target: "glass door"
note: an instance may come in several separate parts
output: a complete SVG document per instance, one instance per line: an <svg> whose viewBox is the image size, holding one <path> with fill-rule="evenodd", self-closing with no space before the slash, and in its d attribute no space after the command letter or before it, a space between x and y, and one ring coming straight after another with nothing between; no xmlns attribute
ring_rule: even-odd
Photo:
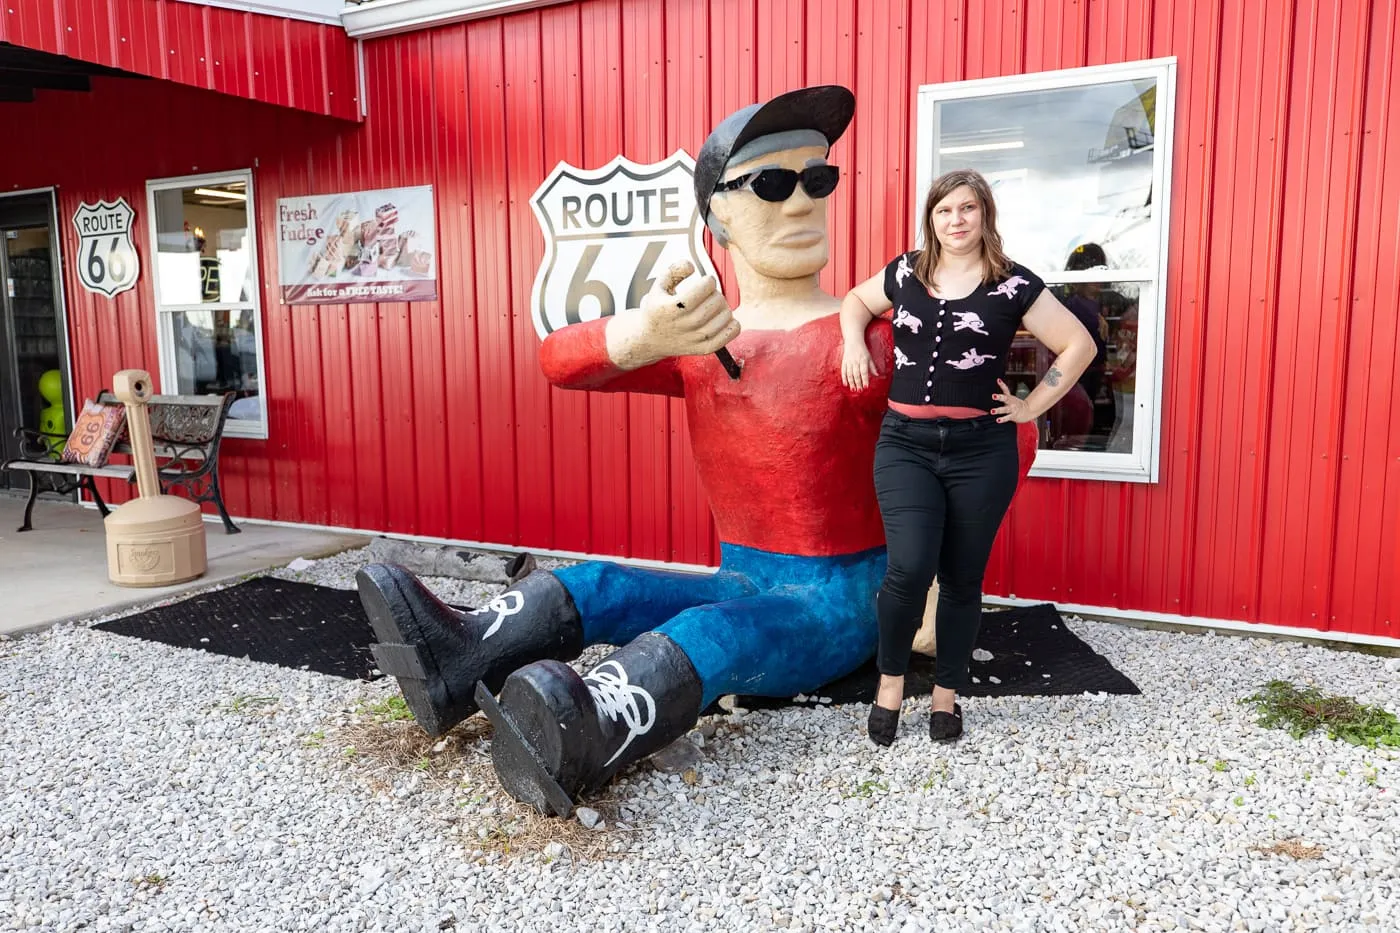
<svg viewBox="0 0 1400 933"><path fill-rule="evenodd" d="M53 446L60 451L69 428L69 407L64 382L63 328L57 294L52 231L49 221L48 195L38 196L39 205L31 204L29 198L0 199L0 304L0 460L19 456L18 428L26 428L56 435ZM0 488L27 490L29 474L21 471L0 472Z"/></svg>

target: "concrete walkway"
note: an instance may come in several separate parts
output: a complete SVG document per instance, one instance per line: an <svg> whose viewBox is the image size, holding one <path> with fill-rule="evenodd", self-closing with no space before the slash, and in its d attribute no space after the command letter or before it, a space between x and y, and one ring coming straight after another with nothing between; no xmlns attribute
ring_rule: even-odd
<svg viewBox="0 0 1400 933"><path fill-rule="evenodd" d="M220 582L284 565L298 557L314 559L366 544L368 537L296 528L239 522L240 534L226 535L221 523L206 523L207 573L182 585L163 587L122 587L108 580L105 528L97 510L70 504L40 501L35 508L32 531L17 533L23 519L24 500L0 494L0 634L11 634L43 628L67 620L114 612L133 605L154 602L179 593L201 589Z"/></svg>

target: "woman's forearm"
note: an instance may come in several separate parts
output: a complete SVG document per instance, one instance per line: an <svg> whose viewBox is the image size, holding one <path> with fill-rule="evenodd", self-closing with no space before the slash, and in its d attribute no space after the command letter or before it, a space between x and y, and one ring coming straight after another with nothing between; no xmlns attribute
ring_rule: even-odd
<svg viewBox="0 0 1400 933"><path fill-rule="evenodd" d="M1044 414L1070 391L1093 359L1096 349L1091 339L1086 341L1076 341L1059 354L1036 386L1023 400L1036 418Z"/></svg>
<svg viewBox="0 0 1400 933"><path fill-rule="evenodd" d="M853 291L847 293L842 302L840 312L840 322L843 338L847 344L859 343L864 345L866 329L874 315L860 297Z"/></svg>

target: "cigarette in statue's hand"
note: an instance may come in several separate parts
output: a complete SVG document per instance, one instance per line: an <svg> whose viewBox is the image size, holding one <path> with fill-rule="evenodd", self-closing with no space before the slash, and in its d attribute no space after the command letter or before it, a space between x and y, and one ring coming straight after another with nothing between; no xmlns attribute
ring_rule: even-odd
<svg viewBox="0 0 1400 933"><path fill-rule="evenodd" d="M676 263L669 267L661 283L662 290L667 294L674 295L676 287L692 273L693 267L688 263ZM737 362L726 348L722 347L715 354L732 380L739 380L742 366Z"/></svg>

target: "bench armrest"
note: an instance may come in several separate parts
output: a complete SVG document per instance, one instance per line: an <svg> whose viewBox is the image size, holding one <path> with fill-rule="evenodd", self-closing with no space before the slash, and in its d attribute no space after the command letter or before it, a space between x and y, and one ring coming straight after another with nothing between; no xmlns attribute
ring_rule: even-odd
<svg viewBox="0 0 1400 933"><path fill-rule="evenodd" d="M61 449L66 440L66 435L51 434L28 428L21 427L14 430L14 435L19 441L19 454L22 459L49 459L55 446Z"/></svg>

